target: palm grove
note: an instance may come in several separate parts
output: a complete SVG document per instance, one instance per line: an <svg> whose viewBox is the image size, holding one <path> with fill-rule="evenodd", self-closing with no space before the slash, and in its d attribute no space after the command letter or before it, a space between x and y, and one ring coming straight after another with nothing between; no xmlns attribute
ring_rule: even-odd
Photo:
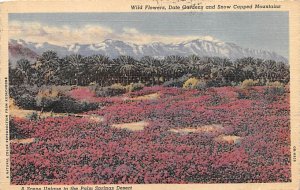
<svg viewBox="0 0 300 190"><path fill-rule="evenodd" d="M115 83L119 83L126 85L133 83L140 82L146 85L160 85L172 80L176 80L184 76L195 77L205 81L213 86L221 86L236 85L247 79L259 80L260 84L276 81L287 84L289 81L289 65L282 62L278 62L271 60L265 60L249 57L233 60L217 57L201 57L194 55L185 57L173 55L164 57L163 59L159 59L147 56L140 59L135 59L129 56L122 56L112 59L103 55L84 56L77 54L70 55L60 58L55 51L46 51L33 62L23 59L18 60L14 68L10 62L9 73L10 85L35 85L39 86L46 85L74 85L85 86L96 83L101 86L108 86Z"/></svg>

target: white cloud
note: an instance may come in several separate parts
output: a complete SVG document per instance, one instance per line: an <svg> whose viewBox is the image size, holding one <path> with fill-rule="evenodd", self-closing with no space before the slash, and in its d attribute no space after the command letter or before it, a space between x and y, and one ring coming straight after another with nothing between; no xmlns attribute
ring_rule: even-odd
<svg viewBox="0 0 300 190"><path fill-rule="evenodd" d="M61 27L44 25L40 23L36 22L27 22L11 21L9 24L9 37L12 39L22 39L26 41L34 42L39 43L47 42L53 44L60 45L64 45L78 43L83 44L98 43L108 39L120 40L138 44L142 44L156 42L173 43L196 39L202 39L219 41L210 36L193 36L189 35L185 36L173 36L154 34L156 35L143 33L134 28L123 28L123 32L117 32L110 28L98 25L85 25L79 28L73 28L69 26L59 26Z"/></svg>

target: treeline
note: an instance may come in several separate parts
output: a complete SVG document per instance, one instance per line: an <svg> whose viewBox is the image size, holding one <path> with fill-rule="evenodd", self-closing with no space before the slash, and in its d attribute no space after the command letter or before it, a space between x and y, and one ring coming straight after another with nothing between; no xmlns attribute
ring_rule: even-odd
<svg viewBox="0 0 300 190"><path fill-rule="evenodd" d="M257 59L250 57L238 59L233 61L226 58L212 57L201 57L193 55L187 57L177 56L168 56L163 59L158 59L146 56L138 60L128 56L123 56L113 59L102 55L84 56L77 54L66 56L62 58L58 57L57 53L52 51L45 51L35 62L31 62L25 59L20 59L13 68L10 63L9 72L10 85L35 85L39 86L46 85L77 85L84 86L97 83L101 86L107 86L116 83L121 83L125 85L132 83L140 82L149 85L159 85L169 81L174 80L187 75L212 82L216 86L235 85L247 79L259 80L262 84L269 82L277 81L283 83L289 83L289 65L282 62L278 62L271 60L267 60Z"/></svg>

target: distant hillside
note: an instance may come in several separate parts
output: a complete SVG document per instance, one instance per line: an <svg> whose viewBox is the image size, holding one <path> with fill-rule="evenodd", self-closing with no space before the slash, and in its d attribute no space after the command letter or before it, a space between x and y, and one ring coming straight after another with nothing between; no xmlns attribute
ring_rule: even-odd
<svg viewBox="0 0 300 190"><path fill-rule="evenodd" d="M33 60L35 60L38 56L38 54L29 48L26 47L20 44L16 43L11 43L10 41L9 46L9 57L10 61L14 63L18 60L24 58L25 58L32 61Z"/></svg>

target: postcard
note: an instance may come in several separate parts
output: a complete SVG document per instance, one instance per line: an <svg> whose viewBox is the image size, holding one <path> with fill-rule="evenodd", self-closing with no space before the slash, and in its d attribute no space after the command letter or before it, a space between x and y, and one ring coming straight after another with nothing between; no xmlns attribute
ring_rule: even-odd
<svg viewBox="0 0 300 190"><path fill-rule="evenodd" d="M194 189L297 190L300 184L299 172L300 82L300 41L299 28L300 22L299 1L239 1L163 0L148 1L144 0L78 1L47 1L16 1L1 3L1 46L1 89L0 116L1 190L85 190Z"/></svg>

